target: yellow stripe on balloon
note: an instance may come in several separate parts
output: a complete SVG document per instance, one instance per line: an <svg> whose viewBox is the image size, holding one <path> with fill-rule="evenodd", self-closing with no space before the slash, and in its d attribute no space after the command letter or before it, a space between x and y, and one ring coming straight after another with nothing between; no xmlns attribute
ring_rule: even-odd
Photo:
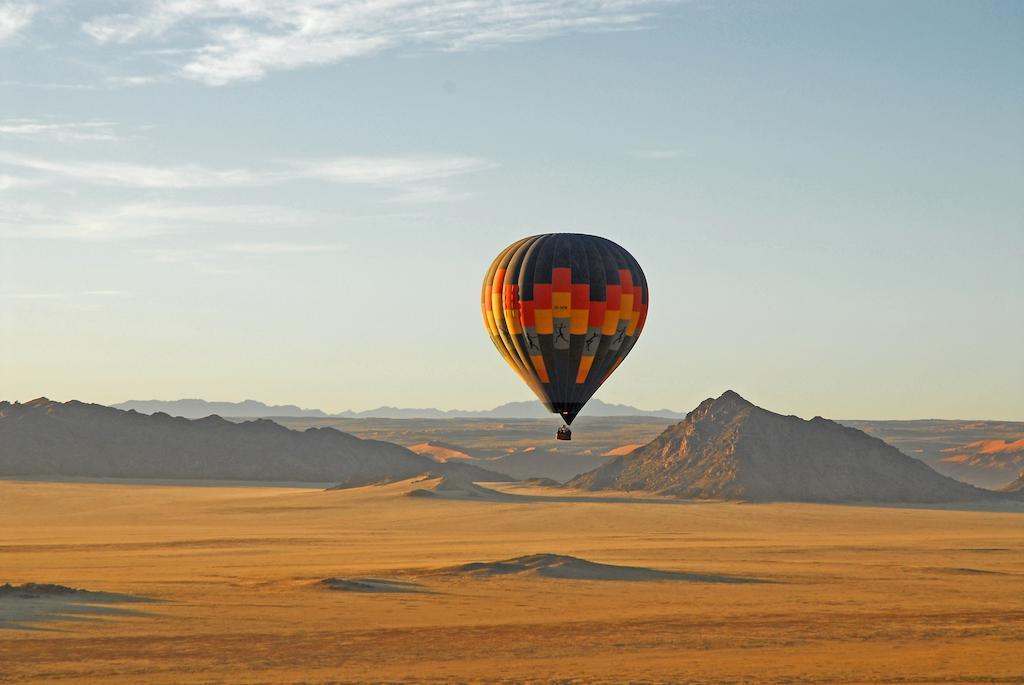
<svg viewBox="0 0 1024 685"><path fill-rule="evenodd" d="M538 334L547 335L553 334L553 314L552 310L535 310L536 331Z"/></svg>
<svg viewBox="0 0 1024 685"><path fill-rule="evenodd" d="M504 312L504 316L507 328L512 334L519 335L523 334L523 328L521 324L520 311L517 309L506 309Z"/></svg>

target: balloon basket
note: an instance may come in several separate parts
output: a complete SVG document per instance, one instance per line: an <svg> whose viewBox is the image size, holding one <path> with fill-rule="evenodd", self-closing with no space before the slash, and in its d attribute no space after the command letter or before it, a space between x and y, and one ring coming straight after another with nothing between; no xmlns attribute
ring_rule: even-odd
<svg viewBox="0 0 1024 685"><path fill-rule="evenodd" d="M572 437L572 432L568 426L564 426L559 428L556 434L556 439L564 441L571 441Z"/></svg>

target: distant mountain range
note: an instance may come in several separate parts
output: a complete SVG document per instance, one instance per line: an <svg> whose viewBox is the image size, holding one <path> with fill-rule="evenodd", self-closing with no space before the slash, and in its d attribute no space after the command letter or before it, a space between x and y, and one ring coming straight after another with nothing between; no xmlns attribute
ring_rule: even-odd
<svg viewBox="0 0 1024 685"><path fill-rule="evenodd" d="M1024 468L1024 422L979 420L839 420L838 423L861 430L868 434L882 439L906 454L923 461L941 474L985 488L999 489ZM149 414L162 412L174 416L197 419L216 414L226 418L274 418L280 421L307 419L401 419L424 420L461 419L553 419L537 401L512 402L490 410L476 411L384 407L360 412L348 411L332 415L318 409L307 409L292 405L270 405L251 400L240 402L211 402L199 399L130 401L114 406ZM613 418L646 417L666 419L666 423L683 419L685 414L664 409L648 411L630 406L609 404L594 398L582 413L583 418L609 417ZM588 470L594 464L560 462L556 470L545 471L546 462L539 451L522 466L537 475L562 479L573 476L572 469ZM427 426L420 426L426 441L440 435ZM524 472L512 459L507 469L519 476ZM356 426L343 426L344 431L360 432ZM451 439L447 432L441 432L442 438ZM403 440L395 440L404 444L414 444Z"/></svg>
<svg viewBox="0 0 1024 685"><path fill-rule="evenodd" d="M212 402L200 399L182 399L178 400L132 400L113 405L116 409L131 410L146 414L165 413L169 415L192 419L216 415L227 418L262 418L285 417L336 418L442 419L451 418L475 418L522 419L547 418L552 415L537 401L511 402L489 410L441 410L433 408L402 408L386 406L360 412L348 411L330 414L318 409L304 409L294 405L269 405L253 400L238 402ZM646 411L631 406L606 403L598 399L592 399L580 416L645 416L681 419L685 414L665 409Z"/></svg>
<svg viewBox="0 0 1024 685"><path fill-rule="evenodd" d="M171 416L193 419L203 418L213 415L229 418L309 417L325 418L331 416L318 409L304 409L294 405L269 405L251 399L239 402L213 402L201 399L180 399L167 401L161 400L128 401L110 406L118 409L146 414L166 413Z"/></svg>
<svg viewBox="0 0 1024 685"><path fill-rule="evenodd" d="M263 481L336 483L353 486L429 473L486 481L509 480L506 476L466 463L442 464L393 443L358 438L331 428L313 428L297 432L265 418L239 424L215 417L192 420L160 414L149 415L74 401L62 403L40 398L23 404L0 402L0 477L61 477Z"/></svg>
<svg viewBox="0 0 1024 685"><path fill-rule="evenodd" d="M389 442L359 438L327 426L294 431L270 420L230 421L217 416L189 419L158 413L152 415L74 401L61 403L42 398L24 403L0 402L0 477L51 478L71 477L337 483L348 487L425 475L461 483L531 478L549 472L566 479L586 468L588 460L608 459L601 465L571 479L567 485L580 489L641 491L687 498L836 502L935 503L1024 500L1024 476L999 492L978 488L937 473L925 463L866 433L819 417L809 421L764 410L730 391L704 402L652 441L634 448L628 444L603 456L558 454L555 447L511 449L481 460L456 444L435 440L414 444L411 450Z"/></svg>
<svg viewBox="0 0 1024 685"><path fill-rule="evenodd" d="M942 475L877 438L818 416L808 421L794 416L782 416L756 406L730 390L716 399L705 400L684 419L650 443L571 480L567 485L588 490L621 490L650 492L689 498L738 499L768 501L926 503L982 501L1008 496L977 488Z"/></svg>

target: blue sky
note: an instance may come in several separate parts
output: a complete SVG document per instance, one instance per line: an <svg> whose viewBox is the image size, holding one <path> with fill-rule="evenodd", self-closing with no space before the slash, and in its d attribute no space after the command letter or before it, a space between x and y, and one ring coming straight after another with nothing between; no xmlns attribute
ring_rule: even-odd
<svg viewBox="0 0 1024 685"><path fill-rule="evenodd" d="M645 268L653 292L649 323L634 352L598 396L607 401L684 410L729 388L780 412L848 418L1024 418L1024 6L1016 2L664 2L636 0L430 3L407 0L78 2L0 0L0 387L5 400L46 396L103 402L156 398L255 399L335 410L382 405L482 408L531 396L492 349L479 319L478 284L493 255L515 239L536 232L571 231L603 234L628 248Z"/></svg>

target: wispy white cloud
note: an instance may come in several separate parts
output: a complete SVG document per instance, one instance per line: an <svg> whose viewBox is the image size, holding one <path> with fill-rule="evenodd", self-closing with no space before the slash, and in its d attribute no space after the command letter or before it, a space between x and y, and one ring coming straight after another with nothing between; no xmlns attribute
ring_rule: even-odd
<svg viewBox="0 0 1024 685"><path fill-rule="evenodd" d="M321 160L307 160L292 162L297 176L312 178L339 183L380 185L397 183L402 184L443 179L458 175L487 170L496 167L496 163L473 157L347 157Z"/></svg>
<svg viewBox="0 0 1024 685"><path fill-rule="evenodd" d="M259 188L289 183L310 182L371 187L383 191L383 197L406 203L433 203L464 198L467 194L451 188L453 178L494 168L495 162L469 156L346 157L280 160L260 168L214 168L198 164L162 165L103 160L72 160L0 151L0 191L11 188L50 185L61 190L64 199L59 203L14 201L12 193L0 194L10 199L0 202L0 236L25 238L97 241L134 240L234 226L304 228L322 223L325 217L318 212L268 204L202 204L150 199L98 204L80 187L90 185L107 186L151 196L157 191L188 191L194 189ZM336 245L265 241L236 243L220 249L237 254L264 255L337 249ZM8 134L47 135L53 130L26 120L7 121ZM167 253L162 258L203 264L204 257L193 254ZM14 172L2 174L5 166Z"/></svg>
<svg viewBox="0 0 1024 685"><path fill-rule="evenodd" d="M55 122L45 120L20 118L22 119L0 119L0 137L13 137L35 139L49 139L61 142L78 141L117 141L123 138L116 133L114 123L103 121L71 122Z"/></svg>
<svg viewBox="0 0 1024 685"><path fill-rule="evenodd" d="M27 170L45 178L49 176L72 179L85 184L144 189L239 188L263 187L297 181L318 181L346 185L366 185L390 189L402 200L424 202L454 199L465 195L448 190L443 184L453 177L493 169L498 164L481 158L458 156L397 157L347 157L285 161L263 169L239 168L218 169L195 164L160 166L101 160L62 160L0 151L0 165Z"/></svg>
<svg viewBox="0 0 1024 685"><path fill-rule="evenodd" d="M224 206L181 205L158 202L140 202L97 208L86 208L55 212L34 204L12 204L0 205L0 235L35 238L87 240L115 240L138 239L177 234L221 226L273 227L294 227L308 225L319 218L317 214L278 206L256 205Z"/></svg>
<svg viewBox="0 0 1024 685"><path fill-rule="evenodd" d="M454 156L450 157L356 157L294 162L294 173L303 178L341 184L358 184L386 188L393 192L392 199L404 203L433 203L457 201L470 197L469 193L453 189L447 181L453 177L495 169L499 164L480 158Z"/></svg>
<svg viewBox="0 0 1024 685"><path fill-rule="evenodd" d="M123 205L117 208L116 215L129 220L146 220L164 223L179 223L199 226L217 224L256 226L280 226L299 225L316 220L320 216L314 212L273 205L187 205L158 202L146 202Z"/></svg>
<svg viewBox="0 0 1024 685"><path fill-rule="evenodd" d="M272 184L280 180L275 175L243 169L211 169L198 165L156 166L110 161L63 161L5 152L0 152L0 164L75 179L86 183L124 187L163 189L255 186Z"/></svg>
<svg viewBox="0 0 1024 685"><path fill-rule="evenodd" d="M159 77L153 76L131 75L133 76L109 76L106 81L107 87L137 87L154 83L163 80Z"/></svg>
<svg viewBox="0 0 1024 685"><path fill-rule="evenodd" d="M242 80L258 80L271 71L334 63L350 58L368 55L391 46L393 42L388 37L348 35L338 36L303 36L300 30L281 35L269 34L238 27L231 27L220 31L214 37L214 43L203 48L199 56L181 67L181 75L210 85L219 86Z"/></svg>
<svg viewBox="0 0 1024 685"><path fill-rule="evenodd" d="M187 247L166 247L138 249L136 253L145 259L161 264L188 268L201 273L219 275L228 275L246 273L254 269L256 260L279 256L311 254L343 249L341 244L324 244L289 242L255 242L251 243L233 243L225 245L213 245L205 248Z"/></svg>
<svg viewBox="0 0 1024 685"><path fill-rule="evenodd" d="M25 187L35 185L39 185L41 182L37 180L32 180L4 174L0 174L0 192L19 187Z"/></svg>
<svg viewBox="0 0 1024 685"><path fill-rule="evenodd" d="M40 8L36 2L16 1L9 1L0 3L0 44L12 39L30 24Z"/></svg>
<svg viewBox="0 0 1024 685"><path fill-rule="evenodd" d="M429 0L223 0L153 0L128 5L121 13L95 16L83 24L83 31L100 43L141 43L179 39L194 47L180 54L179 75L211 85L222 85L236 81L260 79L271 72L334 63L391 49L430 49L455 51L542 39L571 32L637 29L646 25L660 7L678 0L458 0L446 3Z"/></svg>

